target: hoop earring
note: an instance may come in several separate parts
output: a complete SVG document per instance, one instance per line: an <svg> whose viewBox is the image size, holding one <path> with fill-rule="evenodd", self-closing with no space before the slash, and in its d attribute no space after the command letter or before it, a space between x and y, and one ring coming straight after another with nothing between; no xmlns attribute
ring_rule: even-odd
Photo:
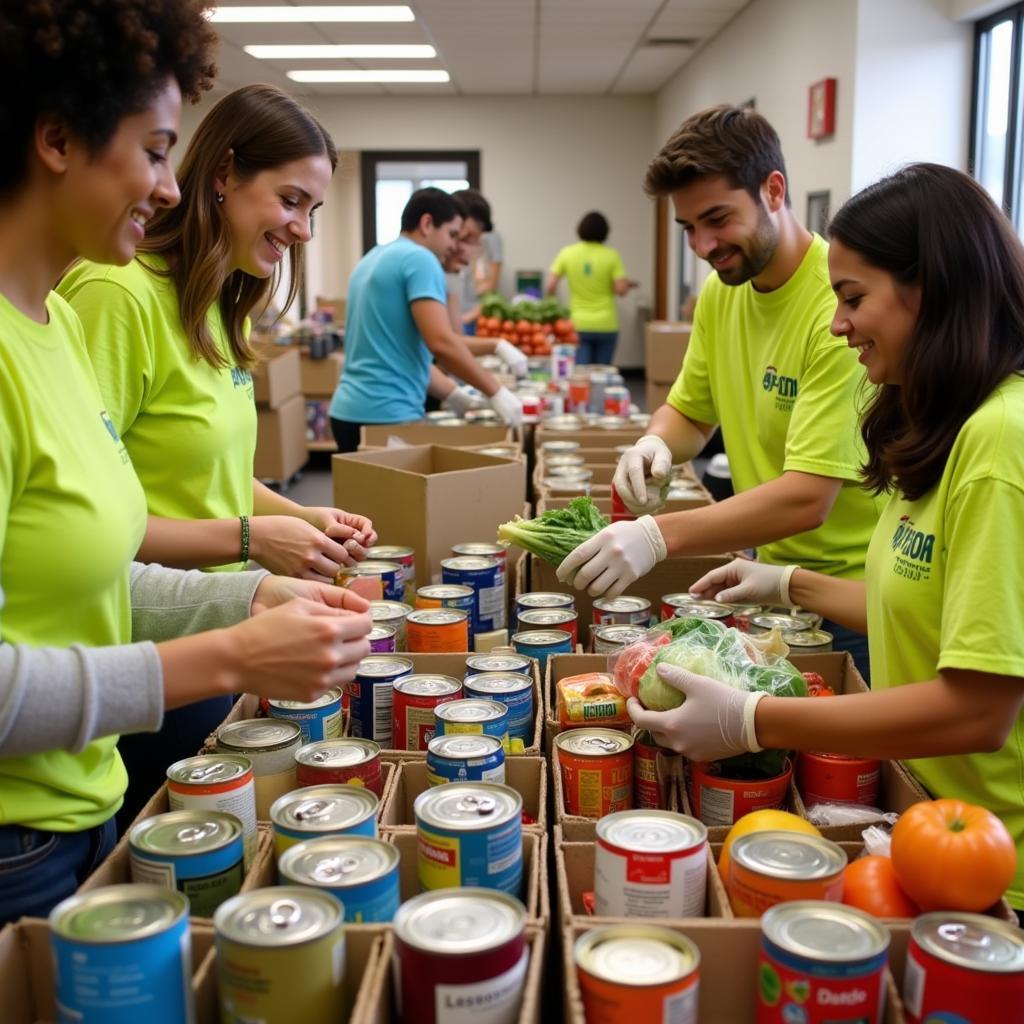
<svg viewBox="0 0 1024 1024"><path fill-rule="evenodd" d="M215 195L216 202L219 204L223 203L225 198L224 193L220 192L216 192Z"/></svg>

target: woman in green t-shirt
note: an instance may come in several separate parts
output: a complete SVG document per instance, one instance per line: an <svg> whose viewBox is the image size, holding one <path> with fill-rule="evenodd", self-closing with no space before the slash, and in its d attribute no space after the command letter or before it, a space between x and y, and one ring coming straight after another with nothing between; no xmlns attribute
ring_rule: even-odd
<svg viewBox="0 0 1024 1024"><path fill-rule="evenodd" d="M831 223L830 274L838 302L832 330L857 351L873 390L861 426L868 456L863 476L869 489L890 495L868 550L865 582L848 581L800 569L738 560L706 575L691 590L726 601L800 605L868 635L873 692L820 700L787 700L737 692L709 679L669 668L660 672L688 698L674 712L654 713L629 704L633 720L691 758L707 760L766 747L907 760L910 770L932 795L984 806L1001 818L1019 846L1018 872L1006 896L1017 910L1024 909L1024 573L1020 525L1024 520L1024 250L1009 221L975 180L948 167L917 163L883 180L850 199Z"/></svg>

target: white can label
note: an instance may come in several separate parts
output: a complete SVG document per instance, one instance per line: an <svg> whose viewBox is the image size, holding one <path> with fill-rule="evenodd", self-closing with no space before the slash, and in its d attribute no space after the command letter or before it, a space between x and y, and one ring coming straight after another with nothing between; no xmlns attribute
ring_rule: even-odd
<svg viewBox="0 0 1024 1024"><path fill-rule="evenodd" d="M435 1015L437 1020L449 1024L514 1024L518 1019L529 958L529 949L525 949L518 963L500 975L480 982L463 985L436 985L435 990Z"/></svg>
<svg viewBox="0 0 1024 1024"><path fill-rule="evenodd" d="M700 820L709 826L724 825L732 825L734 821L734 797L731 791L700 785Z"/></svg>
<svg viewBox="0 0 1024 1024"><path fill-rule="evenodd" d="M136 884L152 884L171 889L176 888L176 877L173 865L170 863L153 861L137 857L134 853L130 853L130 870L132 882Z"/></svg>
<svg viewBox="0 0 1024 1024"><path fill-rule="evenodd" d="M698 987L694 985L681 992L665 999L661 1024L697 1024L698 998Z"/></svg>
<svg viewBox="0 0 1024 1024"><path fill-rule="evenodd" d="M668 854L659 852L642 853L610 848L599 841L596 848L595 881L596 913L600 916L665 918L700 917L704 915L707 867L707 845L681 853Z"/></svg>
<svg viewBox="0 0 1024 1024"><path fill-rule="evenodd" d="M504 576L499 576L500 586L480 588L477 592L478 596L478 605L481 619L490 620L494 629L505 628L505 597Z"/></svg>
<svg viewBox="0 0 1024 1024"><path fill-rule="evenodd" d="M171 810L214 810L232 814L241 820L244 834L244 857L245 869L249 868L255 855L257 839L255 783L251 779L247 783L234 789L218 793L202 794L187 791L183 793L168 786L168 802Z"/></svg>

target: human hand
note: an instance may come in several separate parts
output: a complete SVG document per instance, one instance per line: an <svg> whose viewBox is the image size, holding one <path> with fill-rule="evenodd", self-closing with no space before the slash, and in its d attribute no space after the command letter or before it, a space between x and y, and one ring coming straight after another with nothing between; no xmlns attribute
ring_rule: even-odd
<svg viewBox="0 0 1024 1024"><path fill-rule="evenodd" d="M357 560L365 559L365 550L359 553L357 549L373 547L378 541L378 536L370 519L362 515L331 507L305 507L302 518L323 531L329 536L343 544Z"/></svg>
<svg viewBox="0 0 1024 1024"><path fill-rule="evenodd" d="M627 711L637 727L650 731L656 743L698 762L708 762L747 752L758 752L763 749L757 742L754 720L757 703L768 694L762 691L749 692L736 689L708 677L696 674L675 666L660 664L657 669L659 678L684 694L686 698L679 707L663 712L645 710L637 699L631 697L627 702Z"/></svg>
<svg viewBox="0 0 1024 1024"><path fill-rule="evenodd" d="M332 583L340 566L355 564L356 557L344 544L352 544L357 531L349 527L338 531L348 533L349 539L344 542L331 538L321 529L302 518L289 515L253 516L250 521L250 554L255 561L275 574L314 580L326 583ZM361 545L355 540L356 549L361 550Z"/></svg>
<svg viewBox="0 0 1024 1024"><path fill-rule="evenodd" d="M468 389L455 385L442 402L442 406L459 416L464 416L466 412L473 408L476 403L475 397Z"/></svg>
<svg viewBox="0 0 1024 1024"><path fill-rule="evenodd" d="M252 601L251 614L258 615L296 598L300 598L332 608L362 614L370 612L370 602L350 589L323 583L283 576L267 575L258 585Z"/></svg>
<svg viewBox="0 0 1024 1024"><path fill-rule="evenodd" d="M487 400L506 424L513 427L521 426L523 415L522 401L507 388L503 386Z"/></svg>
<svg viewBox="0 0 1024 1024"><path fill-rule="evenodd" d="M643 516L635 521L620 521L605 528L576 548L558 565L557 578L563 582L568 582L578 590L586 590L592 596L616 597L624 592L631 583L651 570L655 564L667 557L667 549L659 527L651 516Z"/></svg>
<svg viewBox="0 0 1024 1024"><path fill-rule="evenodd" d="M789 606L790 602L789 593L789 581L797 566L782 567L738 558L731 562L706 574L690 587L690 593L703 598L729 603L746 603Z"/></svg>
<svg viewBox="0 0 1024 1024"><path fill-rule="evenodd" d="M495 353L505 364L515 377L525 377L528 371L528 357L520 350L505 339L497 339L495 347Z"/></svg>
<svg viewBox="0 0 1024 1024"><path fill-rule="evenodd" d="M671 474L672 454L665 441L657 435L648 434L643 436L627 451L620 458L613 479L613 485L625 505L635 514L652 513L662 506L661 487Z"/></svg>

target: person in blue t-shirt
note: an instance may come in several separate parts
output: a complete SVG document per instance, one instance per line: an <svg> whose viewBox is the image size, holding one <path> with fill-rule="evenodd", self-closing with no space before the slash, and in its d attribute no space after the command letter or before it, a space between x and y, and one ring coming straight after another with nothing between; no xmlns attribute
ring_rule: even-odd
<svg viewBox="0 0 1024 1024"><path fill-rule="evenodd" d="M455 200L441 189L427 188L415 191L402 213L400 237L393 242L377 246L364 256L350 277L345 332L345 365L330 407L331 425L340 452L357 450L362 424L396 423L422 419L432 362L480 390L505 422L516 426L522 418L521 401L478 364L461 336L453 330L448 316L446 286L442 262L457 245L463 217Z"/></svg>

